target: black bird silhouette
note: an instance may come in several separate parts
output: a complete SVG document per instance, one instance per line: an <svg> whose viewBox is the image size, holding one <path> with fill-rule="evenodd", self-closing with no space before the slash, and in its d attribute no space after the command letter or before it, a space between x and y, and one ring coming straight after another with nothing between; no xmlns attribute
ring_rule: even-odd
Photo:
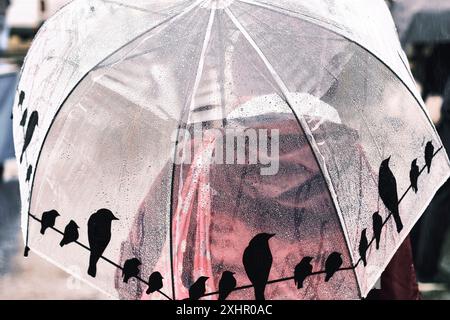
<svg viewBox="0 0 450 320"><path fill-rule="evenodd" d="M206 288L206 282L209 278L208 277L204 277L202 276L190 287L189 292L189 300L198 300L205 294Z"/></svg>
<svg viewBox="0 0 450 320"><path fill-rule="evenodd" d="M60 245L62 247L78 240L79 236L79 232L78 231L79 227L76 223L75 221L71 220L67 226L65 227L63 239L61 240Z"/></svg>
<svg viewBox="0 0 450 320"><path fill-rule="evenodd" d="M294 276L294 280L297 287L297 289L299 289L303 288L304 283L305 279L311 275L313 270L313 265L312 267L311 261L314 259L311 257L304 257L299 264L295 267Z"/></svg>
<svg viewBox="0 0 450 320"><path fill-rule="evenodd" d="M434 156L434 147L432 141L430 141L426 144L425 151L425 163L427 168L427 172L430 173L432 161Z"/></svg>
<svg viewBox="0 0 450 320"><path fill-rule="evenodd" d="M20 159L20 163L22 163L23 157L23 156L31 141L33 137L35 130L36 126L38 126L39 118L38 112L37 111L33 111L28 122L28 124L27 129L25 134L24 143Z"/></svg>
<svg viewBox="0 0 450 320"><path fill-rule="evenodd" d="M29 182L31 178L33 168L32 165L30 165L27 170L26 182Z"/></svg>
<svg viewBox="0 0 450 320"><path fill-rule="evenodd" d="M341 253L336 252L334 252L330 254L325 263L325 274L326 272L325 282L328 282L334 275L339 269L342 265L343 262Z"/></svg>
<svg viewBox="0 0 450 320"><path fill-rule="evenodd" d="M367 266L367 259L366 255L368 248L367 230L368 229L364 229L363 231L362 229L361 237L359 245L359 253L364 266Z"/></svg>
<svg viewBox="0 0 450 320"><path fill-rule="evenodd" d="M418 190L418 179L420 174L420 170L418 166L417 165L417 159L416 159L412 161L411 165L410 176L410 180L412 189L416 194Z"/></svg>
<svg viewBox="0 0 450 320"><path fill-rule="evenodd" d="M133 277L137 277L140 273L140 269L139 268L142 264L137 258L133 258L128 260L124 263L122 275L124 283L128 283L128 280Z"/></svg>
<svg viewBox="0 0 450 320"><path fill-rule="evenodd" d="M160 290L163 288L163 278L160 272L155 272L150 275L148 283L149 283L149 286L146 292L148 294L150 294Z"/></svg>
<svg viewBox="0 0 450 320"><path fill-rule="evenodd" d="M25 99L26 95L24 91L21 91L19 95L19 101L18 106L21 107L22 107L23 103Z"/></svg>
<svg viewBox="0 0 450 320"><path fill-rule="evenodd" d="M42 215L41 222L41 228L40 232L43 236L48 228L50 228L54 227L56 220L57 217L61 215L55 210L51 210L51 211L44 212Z"/></svg>
<svg viewBox="0 0 450 320"><path fill-rule="evenodd" d="M28 112L28 108L27 110L26 108L23 114L22 118L20 122L20 126L24 127L26 124Z"/></svg>
<svg viewBox="0 0 450 320"><path fill-rule="evenodd" d="M230 294L236 288L237 282L234 276L234 273L229 271L224 271L222 275L221 279L219 282L219 296L218 300L223 301L227 299L227 298Z"/></svg>
<svg viewBox="0 0 450 320"><path fill-rule="evenodd" d="M111 229L112 221L118 220L109 209L100 209L89 218L88 223L88 239L91 251L89 263L88 274L93 277L96 277L96 269L97 263L100 258L108 245L111 239Z"/></svg>
<svg viewBox="0 0 450 320"><path fill-rule="evenodd" d="M271 269L273 260L269 244L269 240L275 235L273 234L262 233L255 236L250 242L247 248L245 249L243 257L243 264L248 277L254 287L255 297L256 300L265 300L264 293Z"/></svg>
<svg viewBox="0 0 450 320"><path fill-rule="evenodd" d="M372 217L373 223L373 232L376 243L376 249L379 250L379 248L381 237L383 226L383 219L379 213L380 212L375 212Z"/></svg>
<svg viewBox="0 0 450 320"><path fill-rule="evenodd" d="M398 203L399 202L397 188L397 184L396 179L391 170L389 166L390 157L383 161L380 167L379 174L379 183L378 187L380 196L383 202L386 207L390 212L394 218L398 234L403 230L403 226L399 212L399 208Z"/></svg>

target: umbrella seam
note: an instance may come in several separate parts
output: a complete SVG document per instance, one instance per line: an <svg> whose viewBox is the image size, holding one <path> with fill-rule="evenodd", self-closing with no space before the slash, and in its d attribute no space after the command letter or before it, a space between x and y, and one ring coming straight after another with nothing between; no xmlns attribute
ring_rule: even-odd
<svg viewBox="0 0 450 320"><path fill-rule="evenodd" d="M205 62L205 58L206 54L209 44L211 36L213 23L215 18L215 6L210 10L210 15L202 47L202 50L199 58L199 62L192 92L191 96L191 100L189 104L188 116L187 122L188 122L191 110L194 105L195 101L195 95L198 89L201 79ZM175 176L176 156L178 152L179 136L186 108L183 108L180 116L180 120L177 129L177 141L175 145L174 152L174 159L172 171L172 175L170 207L170 254L172 274L172 281L173 299L176 300L175 289L175 282L173 260L173 215L173 200L174 192L173 188ZM179 191L183 189L183 182L181 178ZM181 177L183 172L180 172Z"/></svg>
<svg viewBox="0 0 450 320"><path fill-rule="evenodd" d="M338 205L339 204L336 193L323 157L315 141L315 139L308 126L304 121L304 117L296 112L291 102L289 90L270 62L248 33L243 26L237 19L229 8L226 8L225 11L234 24L240 31L261 59L284 95L285 101L290 108L297 119L298 123L303 130L312 149L325 181L327 184L329 193L333 201L333 204L340 221L340 225L342 229L351 261L352 265L354 265L356 261L351 249L350 242L343 217L342 218L342 213ZM353 272L358 285L357 286L359 295L361 296L361 285L355 270L353 268Z"/></svg>

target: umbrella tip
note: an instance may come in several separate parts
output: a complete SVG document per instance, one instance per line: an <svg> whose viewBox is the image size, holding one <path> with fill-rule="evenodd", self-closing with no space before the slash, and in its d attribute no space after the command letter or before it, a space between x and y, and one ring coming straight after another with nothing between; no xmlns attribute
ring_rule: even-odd
<svg viewBox="0 0 450 320"><path fill-rule="evenodd" d="M24 253L24 257L28 257L29 255L30 248L27 246L25 246Z"/></svg>

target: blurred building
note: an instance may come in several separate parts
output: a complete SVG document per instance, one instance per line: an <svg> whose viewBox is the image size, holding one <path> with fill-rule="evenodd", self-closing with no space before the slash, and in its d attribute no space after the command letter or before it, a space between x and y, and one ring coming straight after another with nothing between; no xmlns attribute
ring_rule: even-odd
<svg viewBox="0 0 450 320"><path fill-rule="evenodd" d="M17 34L23 36L33 36L38 29L42 24L46 20L63 6L72 0L11 0L11 5L8 11L7 18L8 25L10 26L12 34Z"/></svg>

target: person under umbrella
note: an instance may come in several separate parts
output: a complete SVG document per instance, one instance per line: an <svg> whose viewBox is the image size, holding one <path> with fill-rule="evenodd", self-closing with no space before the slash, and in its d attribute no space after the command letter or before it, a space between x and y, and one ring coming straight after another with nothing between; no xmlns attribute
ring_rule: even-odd
<svg viewBox="0 0 450 320"><path fill-rule="evenodd" d="M242 256L252 244L252 235L270 229L275 235L270 241L274 262L270 273L272 279L295 270L302 256L315 254L311 259L314 269L327 271L327 276L314 275L304 278L304 287L310 287L311 291L299 290L293 280L267 285L265 292L266 298L300 299L305 298L327 299L326 293L316 288L328 282L330 287L350 281L347 271L339 270L348 266L348 254L342 247L339 253L330 249L338 248L342 240L337 232L329 234L323 239L318 238L314 228L308 229L305 224L313 223L306 218L316 216L315 226L320 229L320 225L332 225L336 222L318 208L329 208L331 200L311 152L307 141L301 138L300 130L292 117L256 111L254 117L229 116L227 123L250 128L280 128L280 172L285 173L266 178L259 176L259 165L242 165L238 166L214 165L199 168L194 159L192 165L182 164L175 166L175 188L182 184L184 188L175 202L192 202L187 216L173 216L174 221L185 220L184 227L175 245L175 262L181 272L174 275L182 279L176 286L176 300L188 297L189 286L202 271L209 279L207 287L209 293L217 290L220 278L212 270L233 270L238 286L250 282L242 266ZM410 244L408 237L401 246L381 278L381 289L375 289L368 295L368 299L419 299L419 293L414 271ZM148 241L146 234L152 235L159 222L154 208L156 190L162 181L157 181L149 191L134 220L141 222L131 232L127 241L123 243L121 255L124 259L132 253L143 258ZM144 284L131 288L117 281L116 286L121 296L134 299L149 299ZM320 125L324 132L348 132L352 138L351 130L336 122L336 118L328 118ZM254 299L252 288L232 292L229 299ZM188 199L197 190L205 190L205 185L211 190L222 190L214 196L198 195L202 200ZM338 144L350 145L361 153L359 163L364 162L364 156L356 138L350 139L343 138ZM257 107L263 109L260 102L267 99L252 99L243 106L248 116L253 111L248 109ZM329 251L327 260L317 261L320 250ZM205 149L215 145L215 140L206 139L202 142ZM288 175L301 167L309 168L302 174ZM316 109L332 108L322 103L316 102ZM304 221L296 225L295 218L301 213ZM183 141L184 148L189 148L195 141ZM152 268L159 271L163 268L163 264L159 263ZM291 231L294 224L300 230L300 234ZM210 248L206 256L202 252L201 247ZM209 203L208 210L198 204L205 202ZM209 234L198 233L198 230L211 230ZM288 261L279 258L286 255L291 256ZM282 216L272 215L277 211L283 212ZM247 218L253 212L258 213L251 219ZM208 220L202 221L202 216L211 216ZM229 246L233 248L234 255L228 251ZM197 180L191 180L191 176L196 176ZM181 172L187 172L183 179ZM278 182L285 181L285 187ZM209 295L206 299L217 298ZM201 154L203 149L196 149ZM276 234L285 235L277 238Z"/></svg>

